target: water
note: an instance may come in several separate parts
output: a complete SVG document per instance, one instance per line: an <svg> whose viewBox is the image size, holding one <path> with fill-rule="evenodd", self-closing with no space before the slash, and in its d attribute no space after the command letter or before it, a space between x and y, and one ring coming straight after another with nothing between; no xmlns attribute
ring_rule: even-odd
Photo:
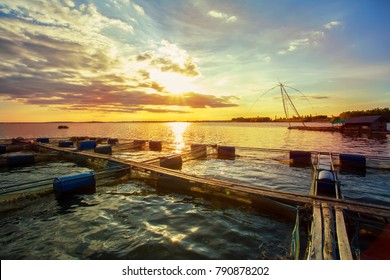
<svg viewBox="0 0 390 280"><path fill-rule="evenodd" d="M80 173L90 171L90 169L85 167L77 166L74 162L60 161L53 162L41 162L30 166L26 166L13 168L0 168L0 173L1 179L0 181L3 186L6 186L15 184L15 178L22 182L34 181L66 175L72 173Z"/></svg>
<svg viewBox="0 0 390 280"><path fill-rule="evenodd" d="M0 122L0 139L7 138L13 138L21 136L26 138L45 137L64 137L79 136L114 137L124 139L142 139L181 143L204 143L225 145L285 149L301 149L306 150L357 153L372 155L390 156L389 135L375 136L348 136L338 133L291 130L286 129L289 124L283 123L232 123L228 122L214 123L179 123L60 123L5 124ZM57 129L58 125L67 125L70 129Z"/></svg>
<svg viewBox="0 0 390 280"><path fill-rule="evenodd" d="M171 192L140 181L130 181L116 185L98 188L96 194L79 196L63 201L58 201L51 195L40 198L22 208L0 214L0 259L284 259L289 258L290 243L294 220L288 216L276 215L271 211L254 209L249 206L195 194ZM163 145L179 153L193 143L223 144L241 147L248 147L343 152L371 155L390 156L388 136L377 138L362 136L347 137L337 133L288 130L284 123L80 123L69 123L67 131L57 129L58 124L0 124L0 138L11 138L22 136L27 138L42 137L96 136L115 137L123 139L144 139L165 141ZM211 157L207 160L186 161L183 166L183 172L214 178L234 181L274 189L308 193L312 169L291 167L282 160L286 158L285 152L269 153L237 148L238 157L234 160L221 160ZM340 174L343 193L347 198L390 206L390 172L384 170L368 169L365 175ZM0 184L5 185L12 181L37 179L88 170L68 162L51 162L10 170L0 169ZM122 152L121 157L132 157L131 153ZM156 157L159 153L151 153L149 157Z"/></svg>

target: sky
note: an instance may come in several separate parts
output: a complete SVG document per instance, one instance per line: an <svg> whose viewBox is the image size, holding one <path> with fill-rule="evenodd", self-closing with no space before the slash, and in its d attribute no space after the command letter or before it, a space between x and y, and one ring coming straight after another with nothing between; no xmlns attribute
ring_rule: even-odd
<svg viewBox="0 0 390 280"><path fill-rule="evenodd" d="M282 99L277 85L282 82L301 115L337 115L344 111L390 107L390 0L239 0L154 0L147 1L133 0L93 1L59 0L47 1L1 0L0 8L0 122L91 121L154 121L230 120L235 117L283 117Z"/></svg>

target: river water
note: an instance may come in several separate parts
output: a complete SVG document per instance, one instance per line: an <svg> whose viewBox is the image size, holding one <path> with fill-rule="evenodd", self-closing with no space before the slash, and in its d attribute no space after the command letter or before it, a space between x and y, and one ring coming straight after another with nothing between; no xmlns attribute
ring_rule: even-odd
<svg viewBox="0 0 390 280"><path fill-rule="evenodd" d="M63 201L57 201L52 194L38 198L21 208L0 213L0 259L288 259L294 220L290 215L264 209L255 209L249 206L189 193L180 193L159 188L144 182L131 180L111 187L98 188L96 194L79 196ZM390 157L389 135L376 136L364 135L347 136L337 133L289 130L286 123L178 123L84 123L0 124L0 139L17 137L34 138L38 137L63 138L74 136L111 137L130 139L161 140L171 153L184 151L192 143L218 144L236 146L238 157L234 160L220 160L212 156L205 160L196 160L185 162L182 171L186 173L250 184L256 186L305 193L309 192L312 169L291 167L285 162L286 152L271 152L248 149L244 147L289 150L323 151L364 154L370 156ZM390 206L390 171L369 168L364 175L340 174L343 195L347 198ZM16 168L0 168L0 185L4 186L17 181L49 178L77 172L84 172L87 168L68 162L51 162ZM67 125L70 129L57 129L58 125ZM135 155L123 153L122 157Z"/></svg>

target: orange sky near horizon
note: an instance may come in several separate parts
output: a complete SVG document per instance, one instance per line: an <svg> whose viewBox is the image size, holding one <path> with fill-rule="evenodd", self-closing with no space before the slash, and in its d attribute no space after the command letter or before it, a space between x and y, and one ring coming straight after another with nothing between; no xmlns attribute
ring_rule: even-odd
<svg viewBox="0 0 390 280"><path fill-rule="evenodd" d="M374 4L370 0L354 1L319 0L312 4L302 0L280 2L247 0L243 6L236 1L185 1L173 0L145 1L127 0L105 1L50 1L4 0L0 6L0 122L107 121L179 121L228 120L238 117L285 117L279 88L271 89L281 82L300 91L286 88L301 115L337 115L346 111L389 107L390 101L390 55L386 47L390 44L390 36L382 36L389 33L390 20L385 13L390 4L384 1Z"/></svg>

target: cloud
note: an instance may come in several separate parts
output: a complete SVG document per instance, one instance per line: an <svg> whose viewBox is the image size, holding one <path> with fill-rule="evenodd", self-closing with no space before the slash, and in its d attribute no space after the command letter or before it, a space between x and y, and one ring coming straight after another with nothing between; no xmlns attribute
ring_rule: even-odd
<svg viewBox="0 0 390 280"><path fill-rule="evenodd" d="M197 65L193 58L185 51L180 49L174 44L172 44L165 40L163 40L158 48L154 51L145 52L137 55L136 57L136 61L141 62L149 62L149 65L156 67L163 72L172 72L181 74L186 76L193 77L200 75L200 73Z"/></svg>
<svg viewBox="0 0 390 280"><path fill-rule="evenodd" d="M312 96L308 96L307 98L316 99L322 100L323 99L330 99L330 96L326 96L314 95L310 95Z"/></svg>
<svg viewBox="0 0 390 280"><path fill-rule="evenodd" d="M56 81L50 80L46 74L39 77L29 77L17 76L5 78L0 78L1 94L8 100L12 100L27 104L71 110L80 110L82 107L84 110L107 111L107 108L116 109L131 107L131 111L145 111L145 106L181 106L191 108L213 108L234 107L238 105L233 103L237 99L229 96L218 97L194 92L177 95L172 95L156 93L148 93L146 89L158 86L155 82L148 84L140 84L135 87L127 87L119 85L111 85L104 82L104 77L100 77L95 80L90 80L88 84L73 84L65 83L60 80ZM19 83L23 86L16 87ZM60 76L56 78L64 78Z"/></svg>
<svg viewBox="0 0 390 280"><path fill-rule="evenodd" d="M268 55L258 54L254 56L258 59L258 60L263 62L267 64L268 64L272 61L272 57Z"/></svg>
<svg viewBox="0 0 390 280"><path fill-rule="evenodd" d="M263 58L263 61L266 63L270 63L271 61L271 57L269 56L267 56Z"/></svg>
<svg viewBox="0 0 390 280"><path fill-rule="evenodd" d="M76 4L72 1L68 0L65 5L55 1L49 4L45 1L10 1L0 7L3 14L0 18L0 50L2 58L0 62L0 98L21 103L69 111L91 110L99 112L120 112L124 113L143 112L166 112L185 113L194 108L214 108L235 107L236 98L232 96L217 96L207 93L191 92L173 95L157 81L152 79L151 71L174 72L184 76L195 77L201 75L195 59L188 52L165 40L148 45L148 49L140 50L128 44L115 40L104 31L108 28L126 32L129 36L133 36L134 28L122 20L105 16L94 5Z"/></svg>
<svg viewBox="0 0 390 280"><path fill-rule="evenodd" d="M133 3L132 5L136 12L141 15L145 15L145 12L143 8L139 5Z"/></svg>
<svg viewBox="0 0 390 280"><path fill-rule="evenodd" d="M92 4L82 4L77 7L75 5L72 1L66 1L66 6L56 1L52 3L45 1L6 1L6 5L2 6L2 10L11 17L37 26L60 27L73 31L82 32L86 34L92 32L99 32L107 28L117 28L127 32L133 33L134 29L130 24L122 21L122 20L105 16L99 12L96 6Z"/></svg>
<svg viewBox="0 0 390 280"><path fill-rule="evenodd" d="M325 32L318 30L313 30L315 31L303 32L298 36L301 38L294 39L289 42L287 49L286 49L281 50L277 53L282 55L286 54L290 52L294 52L298 50L310 47L317 46L325 36Z"/></svg>
<svg viewBox="0 0 390 280"><path fill-rule="evenodd" d="M73 1L69 0L64 0L64 3L68 6L73 8L74 6L75 8L75 5Z"/></svg>
<svg viewBox="0 0 390 280"><path fill-rule="evenodd" d="M192 77L194 76L198 76L199 74L196 64L189 58L185 61L183 65L181 65L177 63L175 63L169 59L160 57L153 60L151 64L159 66L160 70L164 72L173 72Z"/></svg>
<svg viewBox="0 0 390 280"><path fill-rule="evenodd" d="M296 51L297 49L305 47L310 45L310 41L309 38L305 38L301 39L297 39L290 42L287 51L292 52L292 51Z"/></svg>
<svg viewBox="0 0 390 280"><path fill-rule="evenodd" d="M329 29L329 30L334 28L342 24L342 22L338 21L332 21L328 23L323 26L325 29Z"/></svg>
<svg viewBox="0 0 390 280"><path fill-rule="evenodd" d="M332 29L336 27L341 25L343 23L340 21L332 21L315 30L300 32L295 39L289 41L288 48L284 49L278 51L278 54L282 55L302 49L311 47L318 46L325 37L327 32Z"/></svg>
<svg viewBox="0 0 390 280"><path fill-rule="evenodd" d="M233 103L237 98L233 96L227 96L217 97L212 95L208 95L191 92L183 94L182 93L181 97L184 98L186 104L193 108L204 108L209 107L214 108L231 107L235 107L239 105Z"/></svg>
<svg viewBox="0 0 390 280"><path fill-rule="evenodd" d="M188 93L181 95L175 95L175 99L158 83L150 79L150 73L146 70L139 70L131 75L111 70L120 66L118 60L110 58L106 53L97 50L93 51L77 43L67 43L40 35L25 33L29 38L28 42L22 42L0 38L0 45L5 61L0 62L0 94L3 98L21 103L56 108L66 110L90 110L108 112L133 112L137 111L160 112L177 112L181 110L150 108L150 106L183 106L187 108L216 108L237 106L233 97L219 97L198 93ZM171 64L162 60L160 63L166 67ZM146 54L141 54L136 57L144 56ZM1 34L6 34L3 29Z"/></svg>
<svg viewBox="0 0 390 280"><path fill-rule="evenodd" d="M209 16L217 19L220 19L226 22L231 23L238 21L236 16L232 16L215 10L212 10L208 12L208 14Z"/></svg>
<svg viewBox="0 0 390 280"><path fill-rule="evenodd" d="M237 99L232 96L226 96L218 97L211 95L191 92L178 95L171 95L164 93L149 93L147 89L156 87L160 90L164 89L155 82L145 83L141 83L136 86L132 87L116 84L112 84L106 83L106 80L112 81L112 77L99 77L89 80L87 84L72 84L63 82L65 75L52 76L51 74L43 74L39 76L30 77L21 75L9 77L1 77L0 80L1 89L0 94L4 96L6 100L13 100L21 103L70 110L82 110L107 111L107 107L111 110L129 107L133 111L145 111L145 106L181 106L191 108L215 108L234 107L238 105L233 103ZM152 111L151 108L147 111Z"/></svg>
<svg viewBox="0 0 390 280"><path fill-rule="evenodd" d="M153 56L151 53L141 53L143 54L139 54L136 56L136 60L139 62L149 60L151 60Z"/></svg>

